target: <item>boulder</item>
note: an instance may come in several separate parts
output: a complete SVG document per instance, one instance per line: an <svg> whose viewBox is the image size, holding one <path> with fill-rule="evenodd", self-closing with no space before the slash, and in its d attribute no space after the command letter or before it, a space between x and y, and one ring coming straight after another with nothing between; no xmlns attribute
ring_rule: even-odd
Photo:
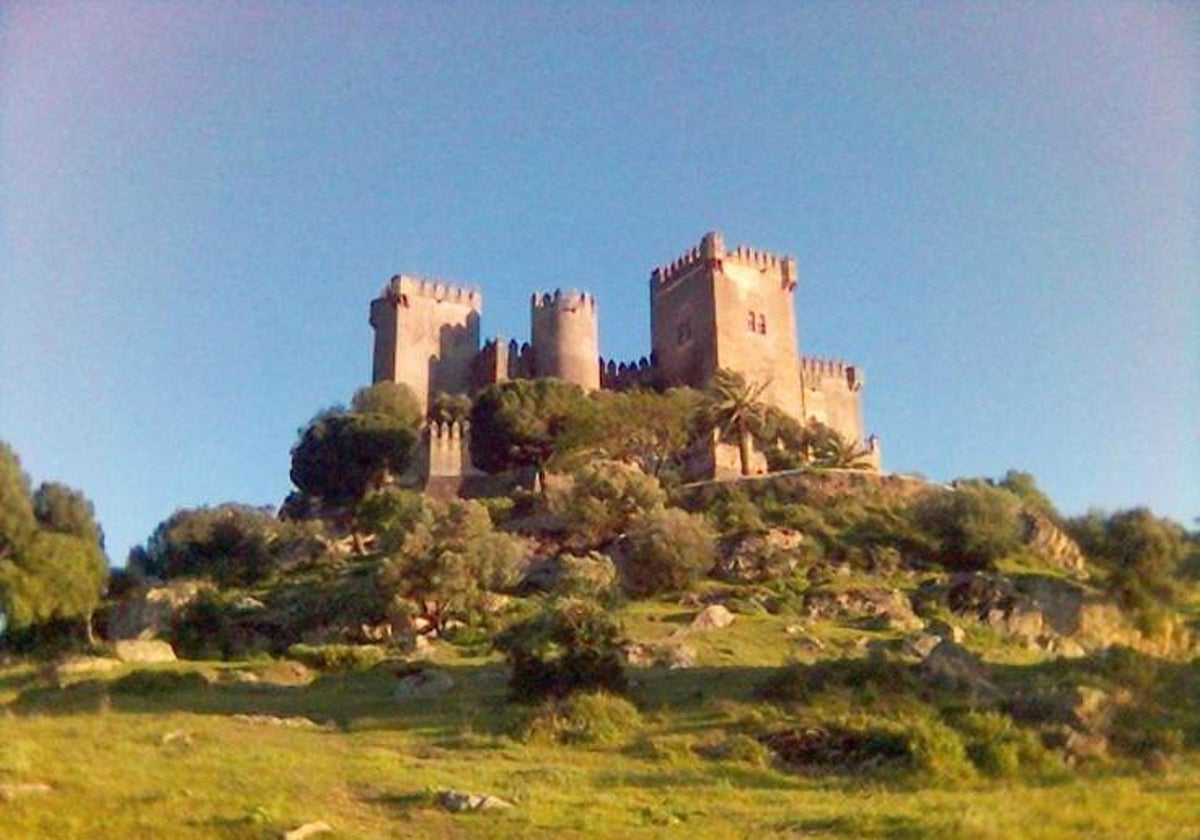
<svg viewBox="0 0 1200 840"><path fill-rule="evenodd" d="M880 629L891 629L903 632L911 632L924 628L924 622L913 612L912 605L907 596L898 589L878 587L839 589L817 589L805 594L804 609L808 618L820 620L854 620L865 621Z"/></svg>
<svg viewBox="0 0 1200 840"><path fill-rule="evenodd" d="M333 827L322 821L318 821L304 824L290 831L282 833L282 840L306 840L311 837L321 834L333 832Z"/></svg>
<svg viewBox="0 0 1200 840"><path fill-rule="evenodd" d="M977 701L990 702L1000 699L1000 692L990 679L987 670L980 657L959 645L942 639L928 654L918 667L919 672L929 681L938 687L955 690L967 690Z"/></svg>
<svg viewBox="0 0 1200 840"><path fill-rule="evenodd" d="M791 529L776 528L764 533L746 534L722 540L718 546L718 555L713 571L714 576L731 583L758 583L776 579L793 573L798 566L810 562L815 552L814 541L802 533Z"/></svg>
<svg viewBox="0 0 1200 840"><path fill-rule="evenodd" d="M670 640L665 642L657 643L631 642L625 645L624 650L628 664L633 667L665 667L671 670L693 668L696 663L696 653L689 645L677 640Z"/></svg>
<svg viewBox="0 0 1200 840"><path fill-rule="evenodd" d="M173 662L178 660L170 644L164 641L156 640L122 640L114 643L113 647L116 657L123 662L150 664Z"/></svg>
<svg viewBox="0 0 1200 840"><path fill-rule="evenodd" d="M1079 545L1046 516L1035 511L1025 510L1021 515L1024 528L1023 538L1026 545L1043 559L1052 565L1066 570L1079 577L1086 577L1086 562Z"/></svg>
<svg viewBox="0 0 1200 840"><path fill-rule="evenodd" d="M188 606L203 590L211 588L211 584L195 581L181 581L163 585L136 589L132 591L115 606L109 619L108 634L111 639L148 639L160 635L168 630L174 618Z"/></svg>
<svg viewBox="0 0 1200 840"><path fill-rule="evenodd" d="M436 795L437 804L443 809L452 813L459 813L469 811L503 810L514 808L513 803L495 796L487 794L478 794L455 790L440 790Z"/></svg>
<svg viewBox="0 0 1200 840"><path fill-rule="evenodd" d="M728 608L720 604L711 604L700 611L693 619L690 625L691 629L719 629L727 627L734 622L735 616Z"/></svg>

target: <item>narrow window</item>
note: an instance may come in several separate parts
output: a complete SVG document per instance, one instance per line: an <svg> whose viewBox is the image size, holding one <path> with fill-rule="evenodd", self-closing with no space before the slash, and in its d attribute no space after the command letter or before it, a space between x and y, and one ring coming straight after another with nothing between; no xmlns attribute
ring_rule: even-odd
<svg viewBox="0 0 1200 840"><path fill-rule="evenodd" d="M766 335L766 320L764 314L759 314L758 317L757 330L759 334Z"/></svg>
<svg viewBox="0 0 1200 840"><path fill-rule="evenodd" d="M756 326L757 320L755 311L750 311L748 315L748 328L750 332L756 332Z"/></svg>

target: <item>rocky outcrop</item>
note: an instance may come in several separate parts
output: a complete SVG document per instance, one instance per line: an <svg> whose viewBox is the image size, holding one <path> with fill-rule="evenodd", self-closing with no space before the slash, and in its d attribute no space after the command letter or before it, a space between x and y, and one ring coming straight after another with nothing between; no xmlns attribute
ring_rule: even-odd
<svg viewBox="0 0 1200 840"><path fill-rule="evenodd" d="M923 628L924 622L914 612L908 597L898 589L862 587L845 589L819 589L808 592L804 599L804 613L807 618L818 620L862 620L877 629L891 629L909 632Z"/></svg>
<svg viewBox="0 0 1200 840"><path fill-rule="evenodd" d="M109 620L109 638L118 640L137 639L150 639L163 634L169 629L174 618L192 602L204 590L212 587L208 583L194 581L181 581L163 585L136 589L131 592L115 606Z"/></svg>
<svg viewBox="0 0 1200 840"><path fill-rule="evenodd" d="M155 640L124 640L113 643L114 655L123 662L142 664L155 664L173 662L177 661L176 653L168 642Z"/></svg>
<svg viewBox="0 0 1200 840"><path fill-rule="evenodd" d="M790 529L777 528L763 533L747 534L722 540L718 546L718 556L713 571L714 576L731 583L756 583L773 580L792 574L796 569L809 563L818 555L814 540L800 532Z"/></svg>
<svg viewBox="0 0 1200 840"><path fill-rule="evenodd" d="M728 608L720 604L712 604L702 609L693 619L690 624L690 628L695 630L714 629L726 628L734 622L735 616Z"/></svg>
<svg viewBox="0 0 1200 840"><path fill-rule="evenodd" d="M1026 509L1022 512L1021 516L1024 527L1024 542L1031 550L1053 566L1066 570L1079 577L1086 577L1086 563L1085 558L1078 544L1058 527L1052 520L1043 514Z"/></svg>

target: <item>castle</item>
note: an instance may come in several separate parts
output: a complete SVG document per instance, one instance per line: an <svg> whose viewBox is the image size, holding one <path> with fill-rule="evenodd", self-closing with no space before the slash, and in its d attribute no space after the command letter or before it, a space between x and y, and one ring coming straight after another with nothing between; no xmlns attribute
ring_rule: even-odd
<svg viewBox="0 0 1200 840"><path fill-rule="evenodd" d="M521 344L496 338L480 345L481 294L476 290L408 275L395 275L370 305L370 323L374 330L373 382L394 381L409 385L426 409L437 394L469 394L492 383L519 378L556 377L587 389L636 387L703 386L718 369L730 369L763 386L762 399L801 421L818 420L864 448L878 470L880 454L874 438L865 439L862 415L863 369L850 364L800 355L794 300L798 276L796 260L740 246L727 251L721 234L710 232L692 249L649 275L652 345L649 357L620 363L600 357L596 299L576 290L535 293L531 299L531 341ZM460 429L430 428L422 455L424 478L470 470ZM715 441L703 473L718 475L730 472L735 454ZM765 462L759 455L755 471L765 471Z"/></svg>

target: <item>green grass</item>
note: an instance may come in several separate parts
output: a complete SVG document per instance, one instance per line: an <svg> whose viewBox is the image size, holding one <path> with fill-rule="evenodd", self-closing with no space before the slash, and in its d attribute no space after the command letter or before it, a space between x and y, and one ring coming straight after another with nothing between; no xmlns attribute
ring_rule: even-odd
<svg viewBox="0 0 1200 840"><path fill-rule="evenodd" d="M437 657L456 684L444 697L396 701L387 669L321 676L307 686L282 687L215 679L220 673L254 665L181 663L153 671L206 671L211 681L151 679L115 685L128 671L83 679L60 690L38 668L17 665L0 672L0 782L49 782L54 792L1 804L0 838L62 840L74 838L272 838L304 822L323 820L337 829L331 838L675 838L944 838L958 840L1156 837L1196 840L1200 823L1200 754L1185 753L1155 775L1120 761L1036 780L973 775L955 784L933 783L916 776L801 775L756 760L745 736L820 713L821 707L795 709L754 700L753 689L794 653L787 616L741 616L727 629L687 632L682 638L697 651L699 666L689 670L633 669L631 698L641 711L641 724L604 743L570 744L520 737L530 709L506 705L506 672L495 657L464 657L447 646ZM623 613L629 635L644 640L663 639L686 625L695 611L662 602L633 604ZM498 795L517 804L511 811L453 816L434 806L432 792L443 786ZM322 726L285 728L238 721L238 714L306 717ZM853 633L848 627L816 627L833 650ZM835 692L828 701L841 715L847 696Z"/></svg>

